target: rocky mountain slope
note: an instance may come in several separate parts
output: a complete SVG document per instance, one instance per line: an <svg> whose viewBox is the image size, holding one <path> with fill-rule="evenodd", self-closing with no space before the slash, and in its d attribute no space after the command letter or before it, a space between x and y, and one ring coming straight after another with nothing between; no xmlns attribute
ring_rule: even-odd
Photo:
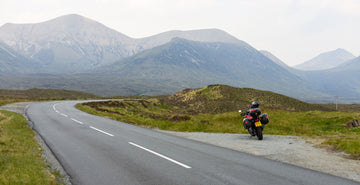
<svg viewBox="0 0 360 185"><path fill-rule="evenodd" d="M0 29L0 39L16 51L35 61L42 66L43 72L52 73L58 73L71 72L92 69L93 67L110 63L122 57L126 57L133 53L132 48L133 40L130 38L97 22L78 15L67 15L55 19L40 23L34 24L5 24Z"/></svg>
<svg viewBox="0 0 360 185"><path fill-rule="evenodd" d="M35 62L20 54L4 43L0 41L0 74L21 74L33 72L40 66L35 63Z"/></svg>
<svg viewBox="0 0 360 185"><path fill-rule="evenodd" d="M323 91L333 95L334 96L338 96L342 99L347 99L349 103L357 102L359 98L360 88L360 73L359 75L360 67L360 56L354 59L346 62L342 64L336 68L326 70L316 71L309 71L301 73L300 74L302 78L308 81L312 81L316 85L323 89Z"/></svg>
<svg viewBox="0 0 360 185"><path fill-rule="evenodd" d="M310 92L319 95L309 84L272 61L255 49L248 45L241 45L229 43L213 42L205 42L191 41L179 38L175 38L169 43L139 53L131 57L119 61L111 65L102 67L87 73L76 74L77 78L88 76L99 76L103 79L111 84L121 84L127 87L128 90L133 89L133 93L138 90L137 94L167 94L175 92L185 88L194 88L216 83L225 84L234 86L247 87L268 90L285 94L291 94L298 97L305 96Z"/></svg>
<svg viewBox="0 0 360 185"><path fill-rule="evenodd" d="M343 49L340 48L338 49L320 54L312 59L301 64L294 66L294 68L301 70L309 71L320 70L324 70L334 68L342 64L343 63L355 58L355 56L349 52Z"/></svg>
<svg viewBox="0 0 360 185"><path fill-rule="evenodd" d="M60 74L64 73L84 71L95 68L99 66L110 64L120 59L131 56L141 51L165 44L175 37L179 37L195 41L218 42L226 42L247 45L245 42L239 40L223 31L216 29L195 30L187 31L170 31L149 37L138 39L133 39L102 24L90 19L75 14L71 14L53 19L45 22L33 24L6 24L0 27L0 39L15 51L36 62L41 66L40 69L42 73Z"/></svg>
<svg viewBox="0 0 360 185"><path fill-rule="evenodd" d="M285 63L270 52L265 50L260 50L261 53L268 58L277 64L285 68L289 68L289 66Z"/></svg>

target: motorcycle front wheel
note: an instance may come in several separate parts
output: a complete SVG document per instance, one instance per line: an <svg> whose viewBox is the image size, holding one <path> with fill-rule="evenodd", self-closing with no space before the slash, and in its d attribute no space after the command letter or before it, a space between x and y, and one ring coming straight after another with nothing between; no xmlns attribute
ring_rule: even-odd
<svg viewBox="0 0 360 185"><path fill-rule="evenodd" d="M261 127L257 127L255 128L256 132L256 133L258 140L262 140L263 138L263 132L262 134L263 128Z"/></svg>
<svg viewBox="0 0 360 185"><path fill-rule="evenodd" d="M249 126L248 131L251 136L255 136L256 134L254 130L254 128L253 130L251 126L250 128Z"/></svg>

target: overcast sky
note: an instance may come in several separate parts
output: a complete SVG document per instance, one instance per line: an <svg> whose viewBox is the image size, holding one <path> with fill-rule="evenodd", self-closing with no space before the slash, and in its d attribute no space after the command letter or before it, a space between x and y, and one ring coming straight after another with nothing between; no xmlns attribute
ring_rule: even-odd
<svg viewBox="0 0 360 185"><path fill-rule="evenodd" d="M190 30L195 29L218 28L248 43L259 50L268 50L290 66L304 62L321 53L341 48L348 50L356 56L360 56L360 0L0 0L0 26L6 23L34 23L46 21L64 15L75 13L97 21L128 36L135 38L140 38L172 30Z"/></svg>

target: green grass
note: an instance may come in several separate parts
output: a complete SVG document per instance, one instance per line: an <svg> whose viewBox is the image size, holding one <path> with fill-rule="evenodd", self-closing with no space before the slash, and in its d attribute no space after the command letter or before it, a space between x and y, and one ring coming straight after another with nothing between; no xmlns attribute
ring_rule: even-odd
<svg viewBox="0 0 360 185"><path fill-rule="evenodd" d="M57 89L39 89L33 88L35 89L21 90L10 90L0 89L0 100L5 100L10 101L8 100L19 101L37 101L56 100L68 100L89 99L93 99L100 98L96 96L88 93L76 91Z"/></svg>
<svg viewBox="0 0 360 185"><path fill-rule="evenodd" d="M337 106L337 109L337 110L343 112L359 112L360 110L360 104L339 104L336 106L335 104L324 104L320 106L326 107L332 109L334 109L335 110Z"/></svg>
<svg viewBox="0 0 360 185"><path fill-rule="evenodd" d="M0 100L0 107L4 105L16 102L16 100Z"/></svg>
<svg viewBox="0 0 360 185"><path fill-rule="evenodd" d="M360 160L360 154L359 156L360 150L359 152L360 144L359 136L360 132L358 128L357 131L350 133L349 133L342 135L331 136L330 139L329 137L325 143L326 144L333 145L337 146L338 149L342 150L346 153L350 154L356 159Z"/></svg>
<svg viewBox="0 0 360 185"><path fill-rule="evenodd" d="M319 110L328 111L334 110L334 108L311 104L286 96L268 91L264 91L247 88L239 88L223 85L210 85L203 88L195 89L186 89L170 96L164 96L157 99L163 104L170 105L174 107L178 107L178 111L182 113L193 114L206 113L216 114L220 113L236 111L239 109L243 110L248 109L252 101L256 100L260 102L263 108L274 110L301 111ZM187 110L194 111L191 113Z"/></svg>
<svg viewBox="0 0 360 185"><path fill-rule="evenodd" d="M26 119L22 115L7 111L0 111L0 184L61 184L56 181L55 176L51 173L49 171L42 157L41 149L36 140L33 131L28 127Z"/></svg>
<svg viewBox="0 0 360 185"><path fill-rule="evenodd" d="M59 176L61 178L59 173L55 171L51 173L42 157L41 149L34 137L34 132L28 127L27 122L22 115L5 111L0 111L0 184L61 184L56 180ZM89 99L98 98L97 96L87 93L66 90L44 89L14 90L4 90L0 89L0 106L7 104L16 102L33 101L61 100L74 99Z"/></svg>
<svg viewBox="0 0 360 185"><path fill-rule="evenodd" d="M116 120L125 122L150 128L157 128L165 130L189 132L206 132L229 133L247 133L242 124L242 118L238 112L229 112L213 114L206 113L194 114L190 114L194 111L190 109L181 112L177 106L173 106L161 103L160 99L148 99L150 100L132 101L113 101L78 104L77 107L82 110L89 113L110 118ZM325 144L335 145L339 149L351 154L356 158L360 157L360 127L348 129L343 127L346 122L350 121L354 118L360 119L360 113L340 112L311 111L301 112L294 112L282 110L263 109L263 113L265 112L269 114L270 122L264 130L264 134L273 135L283 135L306 136L325 138Z"/></svg>

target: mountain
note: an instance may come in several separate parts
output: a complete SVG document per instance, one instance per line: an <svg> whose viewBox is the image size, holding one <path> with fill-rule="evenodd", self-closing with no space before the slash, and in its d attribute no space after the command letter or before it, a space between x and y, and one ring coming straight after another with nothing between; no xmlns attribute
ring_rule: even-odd
<svg viewBox="0 0 360 185"><path fill-rule="evenodd" d="M23 56L15 51L4 43L0 41L0 73L3 74L20 74L27 73L35 71L37 67L39 67L36 63L26 57Z"/></svg>
<svg viewBox="0 0 360 185"><path fill-rule="evenodd" d="M334 68L340 65L345 62L355 58L355 56L349 52L343 49L339 49L341 48L335 50L323 53L308 61L302 64L301 64L294 66L294 68L302 70L311 71L318 70L322 70Z"/></svg>
<svg viewBox="0 0 360 185"><path fill-rule="evenodd" d="M120 59L131 56L141 51L165 44L175 37L185 38L189 40L211 42L223 42L247 45L245 42L241 41L225 32L217 29L209 29L185 31L171 31L144 38L134 39L105 26L102 24L88 18L74 14L59 17L45 22L33 24L6 24L0 27L0 41L4 42L15 51L32 60L37 62L38 66L38 71L32 71L33 73L39 71L43 73L60 74L90 70L100 66L110 64Z"/></svg>
<svg viewBox="0 0 360 185"><path fill-rule="evenodd" d="M340 65L336 68L331 70L331 71L336 72L343 72L348 71L349 73L358 72L360 71L360 56L358 57L357 57L353 59L343 63L343 64Z"/></svg>
<svg viewBox="0 0 360 185"><path fill-rule="evenodd" d="M335 68L326 70L316 71L306 71L301 74L302 78L313 83L317 86L322 89L322 91L332 95L333 97L338 96L342 100L347 102L345 103L358 103L360 96L360 73L359 75L360 67L360 56L356 58L346 62Z"/></svg>
<svg viewBox="0 0 360 185"><path fill-rule="evenodd" d="M34 24L5 24L0 29L0 39L16 51L33 60L38 62L41 66L42 72L51 73L57 73L81 71L94 68L96 66L107 64L115 61L122 57L126 57L133 54L133 39L132 39L93 20L74 14L64 16L45 22Z"/></svg>
<svg viewBox="0 0 360 185"><path fill-rule="evenodd" d="M36 88L69 89L89 92L98 95L106 96L119 95L154 95L171 94L186 88L195 88L202 87L209 84L225 84L233 86L254 88L264 90L268 90L279 93L302 99L314 96L326 96L326 93L318 93L319 89L310 82L305 81L274 62L249 45L244 44L217 42L208 42L192 41L180 38L174 38L168 43L146 50L140 52L131 56L120 60L114 63L85 72L63 75L59 76L53 75L38 75L10 77L2 77L0 80L0 88Z"/></svg>
<svg viewBox="0 0 360 185"><path fill-rule="evenodd" d="M318 71L303 71L292 69L268 52L264 51L260 52L248 44L221 30L215 29L210 29L183 31L170 31L144 38L134 39L116 31L88 18L73 14L60 17L45 22L34 24L6 24L0 27L0 88L7 89L47 88L76 90L89 92L99 95L138 95L145 94L149 95L170 94L186 88L192 88L203 87L209 84L225 84L238 87L248 87L264 90L268 90L304 100L311 101L321 98L333 98L334 94L340 96L359 97L360 92L357 88L357 74L353 77L348 75L356 72L356 58L352 63L340 65L337 69L330 69ZM339 49L332 52L319 55L320 62L333 63L330 59L341 58L341 59L354 57L344 50ZM352 70L346 67L354 65ZM342 89L338 89L340 82Z"/></svg>
<svg viewBox="0 0 360 185"><path fill-rule="evenodd" d="M132 94L145 94L149 95L170 94L185 88L194 88L216 83L242 87L248 87L260 89L264 89L285 94L290 94L297 97L301 97L317 94L305 81L275 63L253 48L248 45L240 45L232 43L191 41L179 38L175 38L170 42L165 44L139 53L135 55L117 62L108 66L104 66L92 71L75 75L75 79L84 78L89 80L96 75L98 85L102 84L106 82L113 85L112 88L119 89L126 86L125 90Z"/></svg>
<svg viewBox="0 0 360 185"><path fill-rule="evenodd" d="M289 68L289 66L283 62L283 61L278 58L270 52L265 50L260 50L261 53L268 58L277 64L285 68Z"/></svg>
<svg viewBox="0 0 360 185"><path fill-rule="evenodd" d="M162 33L152 36L140 39L137 40L138 49L140 49L144 50L152 48L165 44L169 42L174 38L182 38L188 40L204 42L219 42L239 44L244 46L251 47L251 46L244 42L221 30L217 29L202 29L198 30L183 31L175 30Z"/></svg>

